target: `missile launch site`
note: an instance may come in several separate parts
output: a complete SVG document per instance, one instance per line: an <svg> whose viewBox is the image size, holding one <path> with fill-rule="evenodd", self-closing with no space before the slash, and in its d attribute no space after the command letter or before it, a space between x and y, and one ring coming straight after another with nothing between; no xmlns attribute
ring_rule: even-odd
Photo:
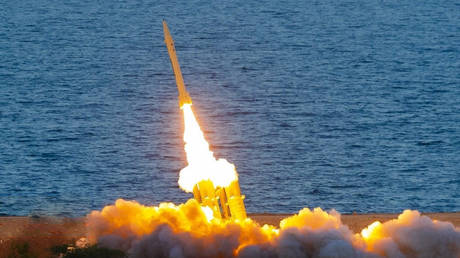
<svg viewBox="0 0 460 258"><path fill-rule="evenodd" d="M347 55L341 48L354 48L353 44L340 45L350 39L335 38L333 44L312 29L321 44L312 42L303 28L287 26L272 27L276 14L266 23L247 24L240 30L252 33L238 34L239 28L218 23L214 26L197 26L189 20L166 15L160 24L155 22L153 50L143 45L130 45L127 52L113 51L114 56L128 60L117 68L129 73L118 77L120 89L99 87L77 99L73 108L63 105L63 110L76 110L65 116L47 109L51 102L19 100L20 111L10 123L17 129L5 132L3 148L15 154L3 160L6 176L23 171L12 143L29 124L45 129L44 146L29 137L22 137L17 143L40 147L39 155L26 156L35 178L26 172L9 178L16 186L4 181L0 185L8 189L7 194L0 192L0 229L0 257L346 257L460 257L460 218L457 187L455 160L455 118L445 121L456 104L451 97L443 104L439 101L450 90L430 91L430 100L424 97L428 87L421 74L433 74L439 70L414 72L420 66L426 67L429 62L412 65L396 62L390 74L402 85L370 73L372 65L386 63L391 48L373 50L363 56L363 39L357 40L358 47L345 66L328 53ZM79 117L71 126L83 131L90 124L92 133L82 133L75 137L50 138L45 135L57 133L65 135L74 116ZM80 141L85 141L88 147L85 159L63 165L83 150ZM143 63L142 57L152 61L162 72L142 68L132 63ZM270 49L263 38L277 33L284 37ZM93 79L106 76L87 69L85 83L101 84ZM417 73L424 86L415 98L411 90L419 83L411 73ZM369 28L344 25L349 29L335 31L340 35ZM91 101L98 89L106 92L97 105ZM35 105L47 119L42 120L26 105ZM22 189L28 189L38 196L26 201ZM60 169L60 177L50 176L47 167ZM100 138L106 144L102 151L93 148ZM49 126L56 115L65 126ZM6 108L6 120L14 112L8 101ZM109 126L104 123L106 114L115 114ZM53 180L58 178L67 192L62 192ZM98 111L97 115L77 112L81 109ZM65 198L72 198L71 205L59 206ZM444 69L445 82L452 77L449 69ZM236 66L242 66L229 73L218 72ZM406 109L414 104L424 113ZM145 87L148 81L159 81L154 87ZM389 91L380 89L388 83L394 86ZM399 99L390 103L380 101L390 97ZM126 41L133 38L114 33L118 37ZM366 91L359 88L369 82L373 80ZM434 48L425 48L419 53L430 53ZM0 47L12 48L10 44L0 42ZM409 60L396 48L401 60ZM110 101L119 105L113 113ZM50 181L39 186L45 175ZM40 76L30 80L40 85ZM9 100L13 86L4 95ZM101 164L110 164L109 169L100 169ZM53 146L61 151L47 153ZM211 11L218 13L220 9L215 5ZM296 66L284 65L284 69L277 69L280 63ZM103 70L117 64L109 62ZM42 95L34 90L34 99ZM250 78L264 78L259 83ZM412 80L402 79L410 73ZM4 67L11 70L9 60ZM106 52L101 52L99 57L105 58ZM22 207L15 213L11 211L16 207ZM253 44L243 44L257 38ZM102 67L91 65L94 71ZM333 26L320 30L328 32ZM63 65L66 72L73 69ZM449 47L443 54L450 55ZM360 84L352 86L347 81ZM294 14L285 17L300 17Z"/></svg>

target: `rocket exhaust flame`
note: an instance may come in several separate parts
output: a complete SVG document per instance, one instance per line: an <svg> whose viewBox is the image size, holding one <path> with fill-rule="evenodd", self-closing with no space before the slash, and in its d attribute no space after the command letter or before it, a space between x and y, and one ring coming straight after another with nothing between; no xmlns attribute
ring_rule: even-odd
<svg viewBox="0 0 460 258"><path fill-rule="evenodd" d="M241 196L238 180L238 176L234 165L223 159L216 160L212 153L209 149L209 145L206 141L191 108L191 104L184 104L182 108L184 115L185 130L184 135L185 149L187 156L188 166L181 170L178 183L181 188L187 192L193 192L195 199L202 204L211 208L215 217L220 218L246 219L246 214L243 201L244 196Z"/></svg>
<svg viewBox="0 0 460 258"><path fill-rule="evenodd" d="M215 186L222 187L228 187L232 181L239 180L234 166L224 159L220 159L216 160L212 151L209 150L209 145L205 139L191 108L191 104L184 104L182 108L184 116L184 134L185 150L187 158L188 166L181 170L179 178L179 185L185 192L193 192L193 188L201 181L206 180L210 180Z"/></svg>
<svg viewBox="0 0 460 258"><path fill-rule="evenodd" d="M416 211L406 210L396 219L381 223L376 221L359 233L353 233L346 225L342 224L339 213L333 210L328 213L319 208L312 209L304 208L297 214L282 220L278 227L267 225L261 226L247 217L238 182L238 175L234 166L224 159L215 159L192 111L192 101L185 88L176 55L173 42L165 22L163 22L165 37L179 92L179 105L183 112L185 125L184 138L188 166L180 171L179 184L184 191L193 193L194 198L183 204L162 203L158 206L148 207L133 201L117 200L114 205L105 206L101 211L94 211L87 216L87 236L90 241L105 247L125 250L129 257L137 258L158 257L316 257L395 257L399 258L424 257L443 257L460 258L460 228L456 228L449 222L434 221Z"/></svg>

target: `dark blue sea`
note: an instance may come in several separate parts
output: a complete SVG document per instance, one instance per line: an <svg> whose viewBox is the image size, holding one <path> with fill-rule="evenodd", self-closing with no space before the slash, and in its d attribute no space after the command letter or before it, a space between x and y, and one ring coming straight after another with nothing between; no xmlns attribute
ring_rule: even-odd
<svg viewBox="0 0 460 258"><path fill-rule="evenodd" d="M185 82L193 100L195 112L216 157L225 158L236 165L247 210L253 212L292 213L304 207L319 207L346 212L399 212L405 209L415 209L425 212L460 211L460 5L458 1L363 1L279 1L271 0L249 1L127 1L64 1L37 0L33 1L4 1L0 6L0 215L46 215L81 216L112 203L118 198L133 199L150 206L165 201L180 203L192 196L180 190L177 184L179 170L186 165L182 139L183 128L174 78L163 37L162 19L166 19L174 39Z"/></svg>

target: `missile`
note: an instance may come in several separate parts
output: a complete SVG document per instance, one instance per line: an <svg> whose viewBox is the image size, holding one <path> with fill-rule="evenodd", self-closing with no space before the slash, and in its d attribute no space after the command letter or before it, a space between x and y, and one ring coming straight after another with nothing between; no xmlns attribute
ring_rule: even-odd
<svg viewBox="0 0 460 258"><path fill-rule="evenodd" d="M218 218L242 220L246 219L247 216L244 204L244 195L241 195L238 179L236 179L227 186L225 187L215 187L211 180L203 180L199 182L194 186L193 191L194 198L203 206L208 207L212 209L214 218ZM171 63L175 76L176 83L179 94L179 106L182 110L185 104L191 105L192 101L189 94L186 90L185 85L177 58L174 43L166 23L163 19L163 26L165 42L167 47Z"/></svg>
<svg viewBox="0 0 460 258"><path fill-rule="evenodd" d="M185 85L180 68L177 57L173 39L172 38L165 20L163 20L163 29L164 33L165 43L167 47L171 63L175 76L176 84L178 89L179 95L179 107L182 108L184 104L192 104L191 98L185 87Z"/></svg>
<svg viewBox="0 0 460 258"><path fill-rule="evenodd" d="M234 219L243 220L247 217L245 208L244 201L245 196L241 194L238 180L233 180L230 185L224 188L225 190L226 198L227 202L226 206L227 206L230 212L231 217Z"/></svg>

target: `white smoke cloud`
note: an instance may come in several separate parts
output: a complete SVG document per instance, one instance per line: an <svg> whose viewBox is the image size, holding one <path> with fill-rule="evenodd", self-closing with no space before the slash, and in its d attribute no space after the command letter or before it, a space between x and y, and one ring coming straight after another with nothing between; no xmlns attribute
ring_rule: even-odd
<svg viewBox="0 0 460 258"><path fill-rule="evenodd" d="M422 258L435 257L460 257L460 229L456 228L450 223L446 222L434 221L427 216L423 216L417 211L406 210L399 216L397 220L392 220L382 224L374 230L376 234L380 236L374 243L369 243L374 245L375 252L388 257L418 257Z"/></svg>
<svg viewBox="0 0 460 258"><path fill-rule="evenodd" d="M87 220L89 239L106 247L124 250L131 257L137 258L158 257L274 257L338 257L425 257L460 258L460 229L447 222L434 221L416 211L406 210L396 219L380 224L371 225L366 233L356 234L340 221L340 214L334 211L327 213L318 208L312 210L305 208L296 215L283 220L278 228L267 226L262 227L250 219L240 222L236 221L208 220L195 200L190 200L182 205L162 204L157 207L147 207L134 202L119 200L114 205L105 207L102 211L95 211L88 215Z"/></svg>

